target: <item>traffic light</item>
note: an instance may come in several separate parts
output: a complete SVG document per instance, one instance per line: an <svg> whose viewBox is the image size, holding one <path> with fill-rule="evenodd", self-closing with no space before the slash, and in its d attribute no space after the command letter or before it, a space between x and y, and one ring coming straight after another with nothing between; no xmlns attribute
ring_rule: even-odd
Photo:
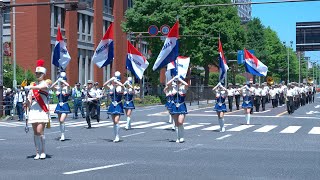
<svg viewBox="0 0 320 180"><path fill-rule="evenodd" d="M77 3L66 4L65 6L65 10L68 11L84 10L87 8L87 3L83 2L77 2L79 3L75 2Z"/></svg>

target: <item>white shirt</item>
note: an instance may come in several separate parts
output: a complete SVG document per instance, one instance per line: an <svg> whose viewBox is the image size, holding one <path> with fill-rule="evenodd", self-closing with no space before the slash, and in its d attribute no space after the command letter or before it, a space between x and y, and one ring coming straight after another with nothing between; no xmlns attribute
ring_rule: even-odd
<svg viewBox="0 0 320 180"><path fill-rule="evenodd" d="M228 96L234 96L235 92L235 90L231 88L232 89L227 89L227 92Z"/></svg>
<svg viewBox="0 0 320 180"><path fill-rule="evenodd" d="M221 96L226 97L226 91L222 90L221 91L219 90L215 90L216 97L220 97Z"/></svg>
<svg viewBox="0 0 320 180"><path fill-rule="evenodd" d="M261 93L262 89L260 88L255 88L254 92L255 96L261 96Z"/></svg>
<svg viewBox="0 0 320 180"><path fill-rule="evenodd" d="M266 96L268 92L266 88L263 88L261 91L261 96Z"/></svg>
<svg viewBox="0 0 320 180"><path fill-rule="evenodd" d="M291 88L290 87L287 91L287 97L293 97L295 94L295 90Z"/></svg>
<svg viewBox="0 0 320 180"><path fill-rule="evenodd" d="M275 99L277 92L275 89L271 89L269 92L271 99Z"/></svg>
<svg viewBox="0 0 320 180"><path fill-rule="evenodd" d="M240 93L239 89L234 89L234 94L236 95L240 95Z"/></svg>
<svg viewBox="0 0 320 180"><path fill-rule="evenodd" d="M14 97L14 104L18 104L16 103L20 102L18 103L23 102L27 99L26 98L25 96L26 96L24 91L20 91L16 93Z"/></svg>

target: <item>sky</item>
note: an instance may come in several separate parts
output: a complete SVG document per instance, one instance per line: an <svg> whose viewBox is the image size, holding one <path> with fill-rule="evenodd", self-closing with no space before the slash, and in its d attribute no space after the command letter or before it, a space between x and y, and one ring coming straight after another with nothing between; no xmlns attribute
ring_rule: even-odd
<svg viewBox="0 0 320 180"><path fill-rule="evenodd" d="M295 51L296 37L296 22L320 21L320 1L317 2L310 2L288 3L268 4L256 5L252 5L252 17L257 17L261 20L262 24L266 27L270 26L274 31L276 31L281 41L286 41L287 45L290 45L290 41L293 41L293 47ZM315 51L311 52L306 52L306 56L310 57L310 61L314 61L318 60L319 65L320 63L320 51ZM278 0L252 0L252 2L259 2L274 1Z"/></svg>

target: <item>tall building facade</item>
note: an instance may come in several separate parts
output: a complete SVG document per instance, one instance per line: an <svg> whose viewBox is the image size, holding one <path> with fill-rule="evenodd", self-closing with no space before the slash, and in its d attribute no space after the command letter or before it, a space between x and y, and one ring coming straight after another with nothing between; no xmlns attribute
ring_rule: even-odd
<svg viewBox="0 0 320 180"><path fill-rule="evenodd" d="M251 20L251 16L252 10L251 4L247 5L238 5L237 7L238 11L238 15L240 18L242 23L243 23L247 22ZM251 0L232 0L232 3L246 3L251 2Z"/></svg>
<svg viewBox="0 0 320 180"><path fill-rule="evenodd" d="M124 14L126 9L132 7L132 0L79 0L79 2L86 2L88 6L87 10L73 11L66 11L63 5L17 7L15 16L16 20L15 26L16 30L16 60L18 65L24 68L34 71L37 59L44 59L47 70L47 74L46 78L50 78L55 81L57 77L57 68L51 64L58 26L60 26L62 34L71 58L71 60L66 70L68 82L72 84L76 82L85 83L90 79L102 83L112 75L117 70L121 72L125 77L126 68L125 63L127 48L127 36L122 30L121 23L124 19ZM111 22L114 22L114 32L115 58L113 64L103 68L98 68L91 60L95 49L99 43ZM13 15L8 12L9 16L4 16L4 42L12 42L12 29L13 25L12 18ZM16 3L29 3L48 2L54 0L15 0ZM9 4L11 0L4 0Z"/></svg>

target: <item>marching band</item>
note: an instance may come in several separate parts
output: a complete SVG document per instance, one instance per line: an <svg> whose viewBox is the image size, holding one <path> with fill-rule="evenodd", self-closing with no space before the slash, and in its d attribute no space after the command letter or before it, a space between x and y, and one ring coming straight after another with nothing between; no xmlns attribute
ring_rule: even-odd
<svg viewBox="0 0 320 180"><path fill-rule="evenodd" d="M61 72L56 82L51 85L51 80L43 80L47 70L43 66L43 60L38 60L35 73L38 81L24 87L25 93L27 97L24 106L26 109L26 115L27 123L32 124L34 135L34 142L36 150L35 160L46 158L44 129L46 123L50 123L50 116L48 106L48 95L50 89L56 89L56 94L58 101L54 112L58 115L58 119L60 123L61 141L65 141L65 120L67 116L71 112L68 100L71 95L75 103L75 114L74 119L78 117L77 109L80 108L82 116L85 117L89 130L91 127L91 118L96 117L98 123L100 120L100 108L101 104L100 100L106 91L110 97L111 101L107 113L112 116L114 133L114 138L113 142L120 142L119 132L120 128L119 123L121 115L126 115L126 130L131 129L131 118L133 109L135 109L134 101L135 90L133 86L132 77L128 77L126 81L122 84L120 71L116 71L113 77L104 83L102 89L98 89L98 84L89 79L84 90L81 91L79 82L75 88L70 91L65 72ZM250 124L251 116L254 106L256 112L260 112L260 104L264 112L267 103L271 100L273 109L286 103L288 114L294 113L299 107L309 103L313 103L316 90L313 84L299 84L295 82L288 83L287 86L283 83L268 86L267 83L255 84L251 81L244 83L242 87L229 83L227 89L220 82L211 90L215 92L215 101L214 110L217 114L220 127L220 132L225 132L224 120L224 114L228 111L226 103L228 102L229 111L232 111L234 99L237 111L240 105L240 96L243 96L242 106L245 116L246 124ZM181 76L177 75L167 82L166 86L163 91L166 96L166 100L165 106L169 113L169 122L173 122L173 127L176 132L176 142L181 143L185 142L184 135L184 124L185 118L188 113L185 100L189 84ZM85 105L86 109L86 113L83 112L82 101ZM95 109L96 115L93 113Z"/></svg>

